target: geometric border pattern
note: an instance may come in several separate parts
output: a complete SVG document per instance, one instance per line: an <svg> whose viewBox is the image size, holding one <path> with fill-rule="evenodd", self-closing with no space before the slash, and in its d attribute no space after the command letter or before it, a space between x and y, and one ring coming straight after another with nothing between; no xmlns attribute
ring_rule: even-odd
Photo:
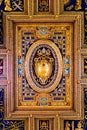
<svg viewBox="0 0 87 130"><path fill-rule="evenodd" d="M54 129L57 128L59 129L57 130L64 130L65 125L66 121L70 121L71 120L75 122L74 120L78 120L76 121L78 122L83 119L84 119L82 111L79 111L78 105L75 104L75 108L73 109L77 112L75 113L71 112L71 115L68 115L69 111L68 113L66 112L61 114L61 112L55 112L55 115L52 111L50 114L50 116L48 112L41 111L43 112L39 112L41 115L37 118L41 117L48 120L47 116L50 119L54 119ZM9 119L15 118L16 116L16 119L23 118L24 120L26 116L27 117L25 126L27 126L25 129L27 130L27 129L31 130L36 128L33 128L34 124L34 118L36 121L38 114L38 112L27 112L26 115L23 111L21 112L20 110L20 114L16 109L16 112L13 108L13 106L10 106L10 108L8 111L8 107L10 103L7 102L8 100L12 102L8 95L7 97L5 101L5 116L7 113L7 117L9 117ZM87 35L86 37L85 35L85 46L84 43L84 39L77 40L79 39L77 38L75 39L78 46L76 49L78 53L78 57L76 57L80 59L78 64L78 62L75 62L79 65L79 68L81 68L81 54L84 55L85 53L84 54L85 47L87 47L86 43L87 39ZM83 73L83 77L81 80L81 70L79 70L79 75L80 75L76 81L78 85L77 86L78 91L81 92L81 95L79 95L77 92L76 97L80 97L82 94L83 96L83 87L86 91L87 87L86 86L87 82ZM13 80L13 77L11 73L9 74L10 76L10 78L7 74L7 80L4 80L5 82L0 81L0 87L1 89L3 85L8 85L4 87L5 93L6 91L7 93L7 88L11 88L11 91L13 94L12 89L13 83L11 79L12 78ZM26 13L18 13L22 15L30 13L29 14L29 20L33 19L32 18L32 16L39 19L40 17L41 16L37 16L33 15L33 5L31 1L29 0L28 11L27 10L27 5L25 10L23 11ZM70 12L70 15L69 12L66 12L65 15L67 14L69 15L68 18L71 15L75 16L74 17L73 21L77 20L76 21L82 28L84 23L80 24L79 19L80 18L84 19L82 15L81 12ZM57 15L62 13L61 12L65 11L63 10L63 6L64 5L61 1L57 1L58 3L55 8L56 11L54 11L55 17L52 17L56 19L60 16ZM10 59L13 60L13 56L12 58L13 52L10 51L13 49L11 45L9 46L8 46L9 41L7 40L6 39L7 43L8 44L4 43L4 45L6 48L5 54L10 55ZM71 10L69 11L73 10L74 5L72 6L70 5L69 7L67 4L67 9ZM83 32L85 31L81 28L82 34L82 38L83 36ZM18 15L17 13L9 13L11 14L16 15L14 14ZM82 105L82 108L85 106L81 104L80 105L80 109ZM10 66L12 70L13 72L13 68L11 64ZM79 100L83 102L83 97ZM7 18L9 21L9 14ZM76 7L77 11L78 10L80 9ZM7 63L10 63L9 62L9 57ZM85 17L87 13L85 11ZM87 21L85 24L85 29L86 27L86 25ZM81 32L79 36L80 38L81 36ZM73 126L75 127L73 128L77 128L77 126ZM81 8L81 3L79 3L80 5ZM8 71L9 69L7 64ZM57 7L61 7L61 9ZM13 21L15 21L14 18L13 19ZM77 30L75 34L78 32ZM7 31L6 34L7 35L8 35ZM85 121L86 122L87 122L86 118ZM14 16L10 17L12 18ZM47 15L46 19L48 17ZM1 52L0 52L1 54L3 53ZM16 18L18 19L17 16ZM4 53L4 48L3 51ZM77 73L76 74L78 77ZM80 13L81 15L79 15ZM24 17L26 17L25 15ZM21 19L20 17L19 19ZM5 22L4 20L3 22ZM85 34L86 35L86 31ZM80 47L79 45L80 43ZM3 46L2 44L1 46ZM82 45L82 49L81 47ZM45 114L46 112L46 116ZM77 123L75 124L77 125ZM77 3L78 5L78 2ZM5 33L4 34L5 36ZM4 39L5 41L5 38ZM6 93L5 94L7 95ZM86 98L85 99L86 101ZM85 113L86 115L86 112ZM27 125L28 123L28 126ZM55 125L56 124L58 125Z"/></svg>

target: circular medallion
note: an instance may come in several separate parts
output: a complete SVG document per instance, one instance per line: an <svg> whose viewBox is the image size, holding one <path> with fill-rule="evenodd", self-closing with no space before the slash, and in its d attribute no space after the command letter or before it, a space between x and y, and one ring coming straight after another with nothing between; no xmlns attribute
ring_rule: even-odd
<svg viewBox="0 0 87 130"><path fill-rule="evenodd" d="M39 92L49 92L55 89L59 83L60 80L62 75L62 57L60 52L57 46L52 41L48 40L39 40L32 44L32 45L29 49L26 56L25 63L25 69L26 77L30 86L36 91Z"/></svg>

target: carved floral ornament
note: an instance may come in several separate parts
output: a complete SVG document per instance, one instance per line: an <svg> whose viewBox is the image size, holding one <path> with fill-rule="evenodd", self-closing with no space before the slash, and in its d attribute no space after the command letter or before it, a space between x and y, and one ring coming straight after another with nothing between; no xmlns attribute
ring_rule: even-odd
<svg viewBox="0 0 87 130"><path fill-rule="evenodd" d="M39 92L43 92L44 89L44 92L49 92L53 90L54 90L59 83L62 75L62 57L58 47L51 41L49 40L39 40L33 44L29 49L26 56L25 63L25 71L27 79L29 84L35 91Z"/></svg>

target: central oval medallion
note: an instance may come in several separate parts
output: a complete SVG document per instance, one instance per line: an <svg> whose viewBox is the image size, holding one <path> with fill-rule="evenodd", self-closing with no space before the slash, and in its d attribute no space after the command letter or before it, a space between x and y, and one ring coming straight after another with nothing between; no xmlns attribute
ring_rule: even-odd
<svg viewBox="0 0 87 130"><path fill-rule="evenodd" d="M25 70L27 79L30 86L35 90L39 92L49 92L53 90L54 90L55 86L56 88L61 78L62 74L62 57L60 52L58 48L55 44L55 43L52 42L48 40L38 40L37 42L33 43L31 47L29 49L26 56L25 63Z"/></svg>

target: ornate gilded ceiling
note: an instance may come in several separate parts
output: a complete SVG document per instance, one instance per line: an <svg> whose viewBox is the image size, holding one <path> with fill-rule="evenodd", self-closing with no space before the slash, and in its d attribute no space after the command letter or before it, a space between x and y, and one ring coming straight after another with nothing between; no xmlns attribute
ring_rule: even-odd
<svg viewBox="0 0 87 130"><path fill-rule="evenodd" d="M73 1L67 0L61 1L63 0L28 0L24 1L20 0L5 0L0 2L0 27L1 31L0 42L0 111L0 129L17 130L81 130L86 130L87 119L86 115L87 95L87 65L86 34L86 0L84 3L79 0ZM83 16L85 11L85 17Z"/></svg>

